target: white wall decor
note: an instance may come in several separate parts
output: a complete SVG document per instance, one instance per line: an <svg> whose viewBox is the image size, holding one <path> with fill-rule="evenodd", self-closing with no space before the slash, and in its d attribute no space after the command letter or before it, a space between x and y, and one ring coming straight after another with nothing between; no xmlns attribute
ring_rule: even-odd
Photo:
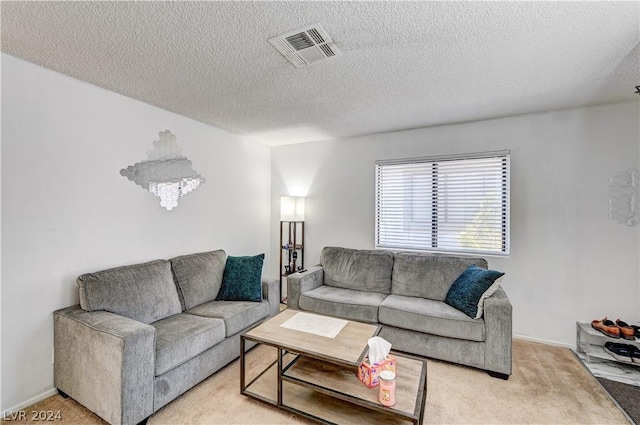
<svg viewBox="0 0 640 425"><path fill-rule="evenodd" d="M639 183L639 172L637 168L632 168L609 178L610 189L609 192L609 217L628 226L633 226L638 225L639 219L638 204L640 200Z"/></svg>
<svg viewBox="0 0 640 425"><path fill-rule="evenodd" d="M142 187L161 199L160 205L170 211L178 205L178 199L195 189L201 184L205 182L204 178L193 169L191 161L182 155L181 151L176 142L177 138L168 129L159 133L159 139L153 142L154 148L148 152L148 160L134 164L120 170L120 174Z"/></svg>

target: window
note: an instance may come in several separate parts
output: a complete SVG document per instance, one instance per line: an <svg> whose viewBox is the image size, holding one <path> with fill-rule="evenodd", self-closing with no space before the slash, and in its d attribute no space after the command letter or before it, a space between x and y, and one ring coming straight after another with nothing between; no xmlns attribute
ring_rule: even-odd
<svg viewBox="0 0 640 425"><path fill-rule="evenodd" d="M376 248L405 249L425 251L509 255L509 151L482 154L398 160L376 161Z"/></svg>

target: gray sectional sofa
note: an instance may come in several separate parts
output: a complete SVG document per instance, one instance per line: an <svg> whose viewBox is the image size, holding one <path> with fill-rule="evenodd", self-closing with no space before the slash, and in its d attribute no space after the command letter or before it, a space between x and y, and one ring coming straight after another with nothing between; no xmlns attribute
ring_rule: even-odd
<svg viewBox="0 0 640 425"><path fill-rule="evenodd" d="M279 308L279 290L277 281L270 282L262 281L262 301L221 301L216 299L221 287L227 257L224 251L219 250L115 268L78 277L80 304L54 312L54 384L63 395L71 397L111 424L136 424L142 422L159 409L239 356L240 334L263 319L276 314Z"/></svg>
<svg viewBox="0 0 640 425"><path fill-rule="evenodd" d="M288 308L383 325L379 336L392 343L393 349L461 364L487 370L491 375L507 379L512 370L512 305L501 287L484 301L484 315L478 319L473 319L444 301L452 284L463 271L472 264L487 269L486 259L405 252L394 253L382 250L357 250L325 246L321 254L320 265L308 268L306 272L293 274L288 277Z"/></svg>

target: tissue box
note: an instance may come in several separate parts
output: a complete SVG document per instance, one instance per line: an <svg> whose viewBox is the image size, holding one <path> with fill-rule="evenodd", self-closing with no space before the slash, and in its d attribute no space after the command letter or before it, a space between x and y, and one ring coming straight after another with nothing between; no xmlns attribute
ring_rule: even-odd
<svg viewBox="0 0 640 425"><path fill-rule="evenodd" d="M396 360L393 356L389 355L381 363L369 364L368 358L363 361L358 368L358 379L370 388L376 387L379 383L379 373L384 370L389 370L395 373L396 369Z"/></svg>

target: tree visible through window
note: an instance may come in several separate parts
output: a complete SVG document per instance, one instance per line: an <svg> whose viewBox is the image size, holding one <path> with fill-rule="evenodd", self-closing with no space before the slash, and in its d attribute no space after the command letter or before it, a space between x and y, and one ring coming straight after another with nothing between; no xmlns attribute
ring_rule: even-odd
<svg viewBox="0 0 640 425"><path fill-rule="evenodd" d="M507 255L509 250L509 152L495 152L463 156L383 161L376 162L376 247L380 248Z"/></svg>

